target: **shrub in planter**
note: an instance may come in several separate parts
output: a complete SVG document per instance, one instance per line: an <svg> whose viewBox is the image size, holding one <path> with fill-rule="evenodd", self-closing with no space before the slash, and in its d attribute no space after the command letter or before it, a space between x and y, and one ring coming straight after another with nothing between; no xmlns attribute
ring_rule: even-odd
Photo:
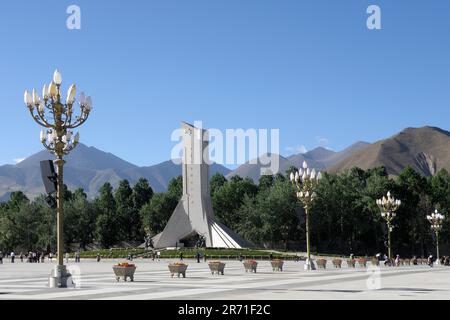
<svg viewBox="0 0 450 320"><path fill-rule="evenodd" d="M169 266L168 267L171 274L171 278L172 276L173 278L176 273L179 278L181 274L182 275L184 279L186 276L186 272L188 265L181 262L174 262L176 263L169 264Z"/></svg>
<svg viewBox="0 0 450 320"><path fill-rule="evenodd" d="M257 263L255 260L247 260L243 262L244 267L246 272L252 272L256 273Z"/></svg>
<svg viewBox="0 0 450 320"><path fill-rule="evenodd" d="M322 268L325 269L326 267L327 260L322 258L318 259L316 261L318 268Z"/></svg>
<svg viewBox="0 0 450 320"><path fill-rule="evenodd" d="M273 259L271 262L271 264L273 271L282 271L283 265L284 265L284 261L280 259Z"/></svg>
<svg viewBox="0 0 450 320"><path fill-rule="evenodd" d="M341 268L342 264L342 259L336 258L332 260L333 266L336 268Z"/></svg>
<svg viewBox="0 0 450 320"><path fill-rule="evenodd" d="M354 259L348 259L347 262L348 267L355 268L355 266L356 260Z"/></svg>
<svg viewBox="0 0 450 320"><path fill-rule="evenodd" d="M113 266L113 270L115 274L117 282L118 281L119 281L121 277L126 283L128 277L131 281L134 281L134 275L136 268L135 264L130 264L126 262L124 262Z"/></svg>
<svg viewBox="0 0 450 320"><path fill-rule="evenodd" d="M218 261L210 261L208 264L209 267L212 274L214 275L215 273L224 275L224 273L225 263Z"/></svg>
<svg viewBox="0 0 450 320"><path fill-rule="evenodd" d="M365 258L359 258L358 261L359 266L362 267L366 267L367 261Z"/></svg>

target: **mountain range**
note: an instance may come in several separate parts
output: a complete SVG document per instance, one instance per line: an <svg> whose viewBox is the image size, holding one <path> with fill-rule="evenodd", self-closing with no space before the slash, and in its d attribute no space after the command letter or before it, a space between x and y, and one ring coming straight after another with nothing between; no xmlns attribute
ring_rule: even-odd
<svg viewBox="0 0 450 320"><path fill-rule="evenodd" d="M305 160L311 168L336 173L356 166L366 170L378 166L385 166L388 173L395 176L405 167L409 165L424 176L429 176L444 168L450 171L450 132L430 126L421 128L408 128L389 138L372 143L362 142L357 142L345 149L338 152L321 147L316 148L305 153L301 153L286 157L274 154L266 154L261 156L253 162L248 162L240 166L233 171L219 164L211 164L210 174L220 173L229 178L236 175L250 178L257 183L268 157L276 157L279 161L279 172L283 173L292 166L300 167ZM156 165L139 167L114 155L80 143L66 158L64 176L65 182L70 189L83 188L90 198L94 197L105 182L110 182L115 188L121 179L128 179L132 185L141 177L147 178L155 193L165 191L171 179L181 175L181 165L175 164L169 160ZM44 192L40 172L39 161L54 158L48 151L41 151L29 157L15 165L6 165L0 166L0 201L6 201L12 191L21 190L28 196L32 198Z"/></svg>

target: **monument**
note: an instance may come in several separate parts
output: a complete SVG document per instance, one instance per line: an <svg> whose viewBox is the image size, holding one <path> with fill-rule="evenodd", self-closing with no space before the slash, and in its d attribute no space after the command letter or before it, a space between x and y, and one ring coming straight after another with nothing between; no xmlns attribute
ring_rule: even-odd
<svg viewBox="0 0 450 320"><path fill-rule="evenodd" d="M204 243L206 247L224 248L235 248L254 247L254 244L246 240L216 220L213 211L210 194L209 180L208 147L209 142L207 130L202 129L183 122L181 127L183 134L183 148L182 167L183 195L163 231L163 232L153 237L154 248L176 247L185 240L196 236L203 237Z"/></svg>

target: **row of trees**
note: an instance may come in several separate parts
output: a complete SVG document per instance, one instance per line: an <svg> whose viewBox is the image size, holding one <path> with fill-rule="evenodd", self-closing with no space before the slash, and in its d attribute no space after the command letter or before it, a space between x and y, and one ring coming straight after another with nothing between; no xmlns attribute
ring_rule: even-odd
<svg viewBox="0 0 450 320"><path fill-rule="evenodd" d="M390 191L403 202L394 221L393 241L394 253L426 255L434 248L434 241L426 216L436 208L446 215L450 206L450 174L444 170L429 178L423 177L410 168L405 168L397 178L391 179L383 167L365 171L357 168L338 174L324 174L317 191L318 196L311 210L312 245L318 252L339 253L372 254L385 251L386 229L375 200ZM167 192L154 194L147 180L141 178L133 187L124 179L115 191L109 183L103 184L96 199L89 200L81 188L72 192L65 189L65 244L77 243L82 247L95 243L103 247L109 247L123 241L142 241L145 233L156 234L162 231L182 195L182 179L178 177L170 182ZM262 176L256 185L251 179L236 176L228 180L220 173L211 177L211 194L214 211L219 220L259 246L304 249L305 238L303 209L297 199L287 175L296 168L292 168L284 175ZM0 204L0 248L44 249L55 248L56 234L55 211L48 208L42 195L31 202L20 192L14 192L8 202ZM450 224L447 218L441 236L441 242L448 243L450 236Z"/></svg>

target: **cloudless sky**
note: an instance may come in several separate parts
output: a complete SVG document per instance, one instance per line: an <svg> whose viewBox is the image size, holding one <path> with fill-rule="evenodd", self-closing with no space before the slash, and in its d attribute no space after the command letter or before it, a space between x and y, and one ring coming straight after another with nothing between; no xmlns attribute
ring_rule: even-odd
<svg viewBox="0 0 450 320"><path fill-rule="evenodd" d="M183 121L202 120L204 127L224 130L228 128L280 128L280 150L285 156L303 144L308 150L321 145L338 151L359 140L371 142L391 136L406 127L437 126L449 131L450 115L450 1L446 0L327 0L165 0L153 1L59 0L31 1L2 1L0 8L0 107L1 113L0 136L0 164L14 163L14 159L23 158L43 149L38 138L40 129L33 121L23 103L23 91L35 87L41 92L42 85L51 80L54 69L60 69L63 76L64 93L72 82L93 97L94 109L90 119L80 128L81 142L109 152L138 165L150 165L169 159L175 142L170 141L171 132ZM367 8L371 3L381 7L382 30L368 30L366 26ZM67 6L75 4L81 7L81 30L66 29Z"/></svg>

